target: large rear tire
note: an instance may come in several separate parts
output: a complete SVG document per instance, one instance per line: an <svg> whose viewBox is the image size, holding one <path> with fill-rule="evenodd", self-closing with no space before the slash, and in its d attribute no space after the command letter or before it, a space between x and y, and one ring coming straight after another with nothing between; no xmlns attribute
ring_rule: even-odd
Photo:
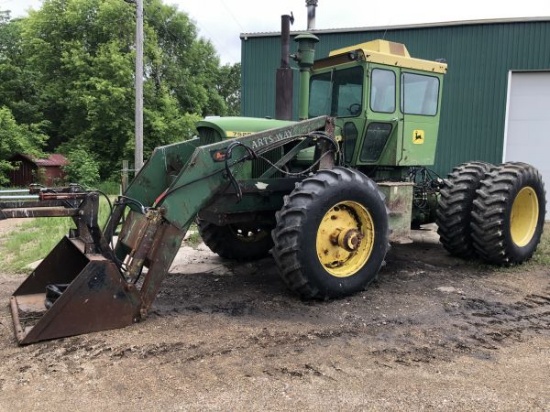
<svg viewBox="0 0 550 412"><path fill-rule="evenodd" d="M531 258L539 243L543 230L546 206L544 185L540 173L532 166L524 163L510 162L501 165L492 172L481 182L481 186L478 190L472 214L472 232L473 244L479 256L487 262L502 265L508 265L521 263Z"/></svg>
<svg viewBox="0 0 550 412"><path fill-rule="evenodd" d="M482 180L495 166L488 163L475 161L462 164L454 168L444 181L443 186L440 190L440 196L436 213L436 221L440 241L445 249L452 255L463 258L471 258L477 255L472 241L470 224L471 220L471 212L473 208L473 202L477 195L476 192L479 188Z"/></svg>
<svg viewBox="0 0 550 412"><path fill-rule="evenodd" d="M270 233L274 226L265 224L259 224L255 222L219 226L199 219L197 223L200 236L206 245L215 253L224 258L245 261L256 260L268 256L269 252L273 245L273 243Z"/></svg>
<svg viewBox="0 0 550 412"><path fill-rule="evenodd" d="M289 288L305 299L323 299L343 297L365 289L376 277L389 247L388 217L383 197L374 182L358 171L340 167L329 170L322 170L313 176L302 181L284 200L284 206L276 215L277 225L272 234L275 244L272 253L283 280Z"/></svg>

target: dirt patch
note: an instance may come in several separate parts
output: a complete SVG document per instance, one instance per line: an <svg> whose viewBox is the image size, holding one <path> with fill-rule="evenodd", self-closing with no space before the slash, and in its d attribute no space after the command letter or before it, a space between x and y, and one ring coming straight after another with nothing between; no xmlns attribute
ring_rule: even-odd
<svg viewBox="0 0 550 412"><path fill-rule="evenodd" d="M14 218L16 219L11 219L1 220L0 223L0 241L4 238L10 233L15 230L25 221L29 221L29 219L21 218Z"/></svg>
<svg viewBox="0 0 550 412"><path fill-rule="evenodd" d="M22 280L21 276L0 275L0 357L0 410L8 410L204 410L511 410L550 410L548 383L550 376L550 270L545 267L525 267L521 270L500 270L452 258L435 242L432 232L417 233L418 243L394 246L378 279L368 290L349 298L327 302L302 302L284 288L270 259L242 264L223 260L204 249L183 248L163 285L148 320L124 329L84 335L20 348L15 343L8 307L9 296Z"/></svg>

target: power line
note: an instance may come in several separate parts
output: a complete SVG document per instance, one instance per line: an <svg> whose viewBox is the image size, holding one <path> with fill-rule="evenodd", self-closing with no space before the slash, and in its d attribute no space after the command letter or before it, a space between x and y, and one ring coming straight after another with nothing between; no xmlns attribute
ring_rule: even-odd
<svg viewBox="0 0 550 412"><path fill-rule="evenodd" d="M220 1L224 7L226 9L233 19L237 24L240 28L242 33L243 32L245 31L241 24L240 23L236 18L230 9L228 8L223 0L220 0Z"/></svg>
<svg viewBox="0 0 550 412"><path fill-rule="evenodd" d="M197 18L192 16L190 12L184 9L183 11L194 23L199 29L216 47L218 53L221 57L221 52L227 52L227 48L223 47L217 36L213 35L203 24L201 24ZM234 21L240 28L243 33L245 31L242 26L236 18L232 12L222 0L220 0L223 6L231 16ZM235 61L240 62L240 56L237 56L233 53L229 52L230 57Z"/></svg>

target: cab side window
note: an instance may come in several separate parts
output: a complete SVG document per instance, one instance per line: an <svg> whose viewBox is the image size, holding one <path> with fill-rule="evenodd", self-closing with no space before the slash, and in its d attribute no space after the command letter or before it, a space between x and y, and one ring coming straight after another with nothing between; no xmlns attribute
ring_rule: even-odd
<svg viewBox="0 0 550 412"><path fill-rule="evenodd" d="M375 112L392 113L396 110L396 106L395 92L396 88L396 77L393 71L381 69L373 69L371 73L371 89L370 100L371 110Z"/></svg>
<svg viewBox="0 0 550 412"><path fill-rule="evenodd" d="M439 80L435 77L426 75L422 75L410 73L402 73L401 101L401 109L404 114L426 115L432 116L437 115L439 90Z"/></svg>

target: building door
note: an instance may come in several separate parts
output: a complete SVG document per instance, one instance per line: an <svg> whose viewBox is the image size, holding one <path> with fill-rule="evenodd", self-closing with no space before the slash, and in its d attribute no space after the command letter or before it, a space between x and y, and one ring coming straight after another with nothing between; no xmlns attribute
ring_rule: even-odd
<svg viewBox="0 0 550 412"><path fill-rule="evenodd" d="M546 219L550 220L548 195L550 190L550 72L510 72L507 105L507 110L503 161L520 161L532 164L541 172L544 181L547 194L546 212Z"/></svg>

